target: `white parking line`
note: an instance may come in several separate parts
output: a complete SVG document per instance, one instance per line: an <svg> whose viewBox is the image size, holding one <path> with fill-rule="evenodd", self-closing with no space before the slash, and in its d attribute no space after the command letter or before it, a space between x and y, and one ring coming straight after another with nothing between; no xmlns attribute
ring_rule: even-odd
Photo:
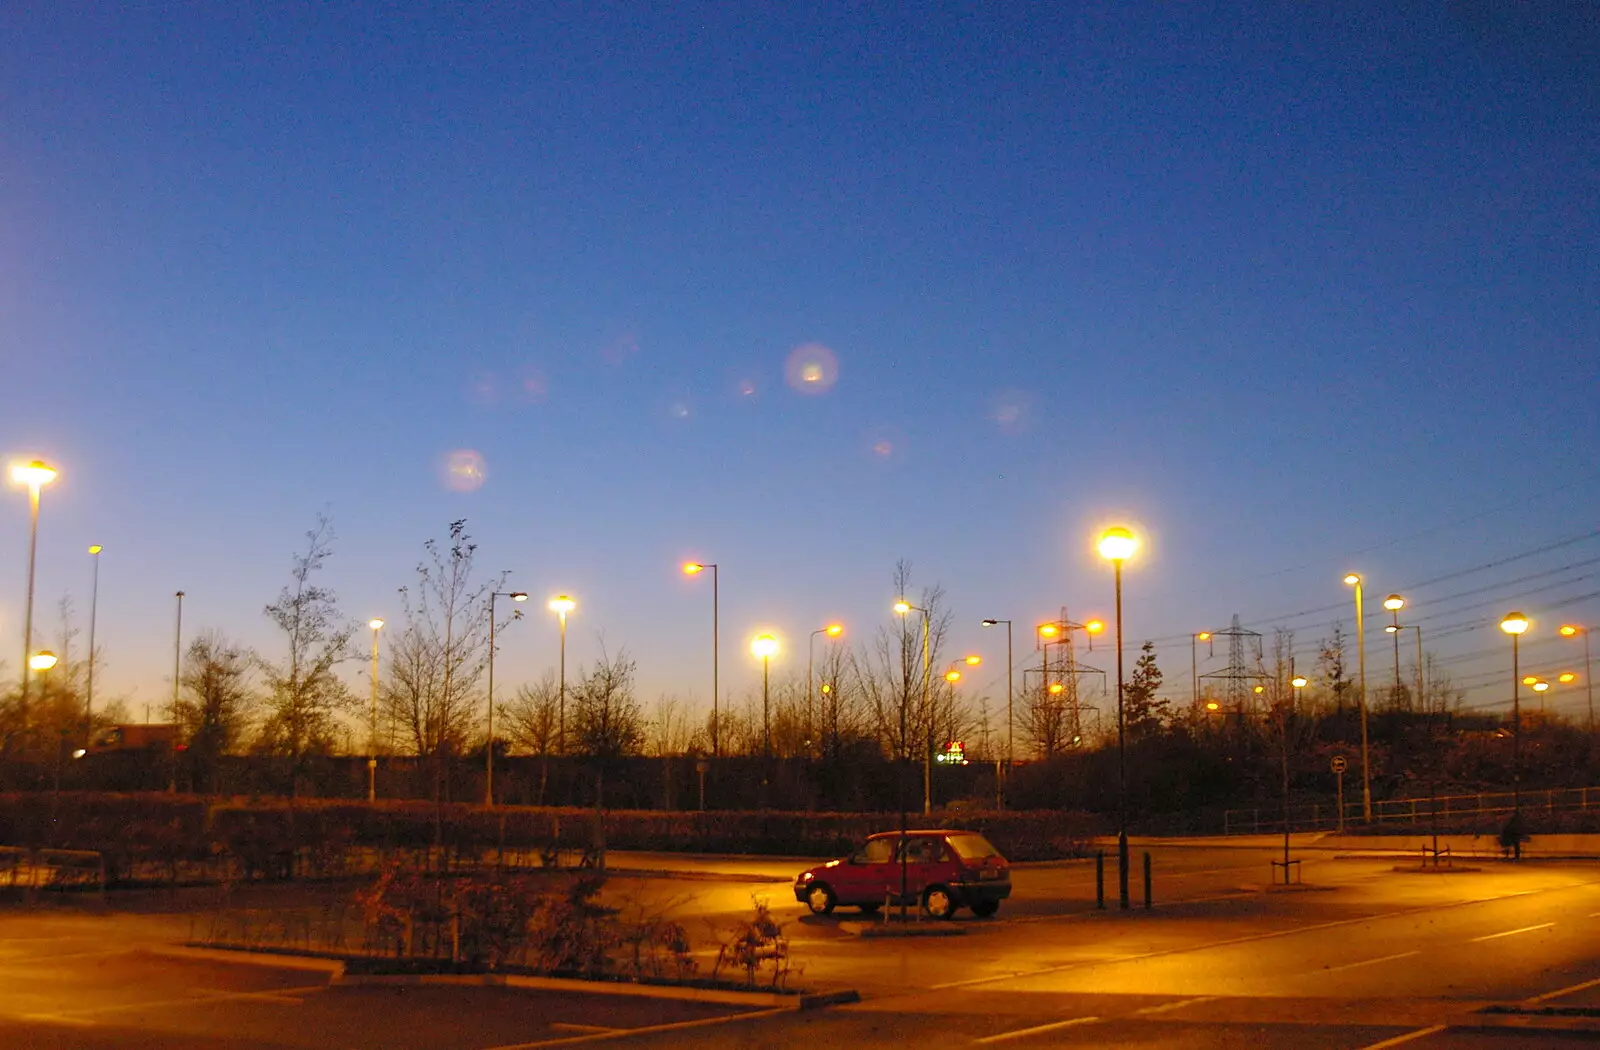
<svg viewBox="0 0 1600 1050"><path fill-rule="evenodd" d="M488 1048L488 1050L532 1050L536 1048L582 1044L638 1035L644 1035L695 1028L722 1025L783 1015L793 1016L794 1011L787 1007L781 1007L679 1022L673 1022L608 1032L596 1032Z"/></svg>
<svg viewBox="0 0 1600 1050"><path fill-rule="evenodd" d="M1446 1030L1447 1025L1438 1025L1417 1030L1386 1040L1359 1048L1359 1050L1385 1050L1385 1048L1396 1046Z"/></svg>
<svg viewBox="0 0 1600 1050"><path fill-rule="evenodd" d="M614 1034L627 1030L614 1027L573 1023L553 1022L549 1025L550 1029L582 1033L591 1033Z"/></svg>
<svg viewBox="0 0 1600 1050"><path fill-rule="evenodd" d="M1320 974L1332 973L1364 966L1378 964L1421 954L1420 949L1387 956L1365 960L1328 968L1314 972Z"/></svg>
<svg viewBox="0 0 1600 1050"><path fill-rule="evenodd" d="M1595 987L1600 985L1600 977L1568 987L1525 999L1524 1004L1536 1004Z"/></svg>
<svg viewBox="0 0 1600 1050"><path fill-rule="evenodd" d="M1098 1016L1087 1016L1060 1021L976 1039L972 1042L976 1045L992 1044L1080 1025L1095 1023L1101 1020Z"/></svg>
<svg viewBox="0 0 1600 1050"><path fill-rule="evenodd" d="M1555 926L1554 922L1547 923L1510 930L1471 939L1469 943L1476 943L1549 928Z"/></svg>

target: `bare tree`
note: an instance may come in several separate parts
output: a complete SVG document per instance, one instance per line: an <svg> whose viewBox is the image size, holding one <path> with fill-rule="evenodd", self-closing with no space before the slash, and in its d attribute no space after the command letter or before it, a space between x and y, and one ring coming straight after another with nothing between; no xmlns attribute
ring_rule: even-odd
<svg viewBox="0 0 1600 1050"><path fill-rule="evenodd" d="M436 779L443 776L443 762L465 750L476 735L481 697L476 691L488 662L490 594L504 586L507 572L473 584L476 547L462 519L450 523L445 548L432 538L425 543L426 558L416 566L417 586L400 588L404 625L392 647L388 678L382 691L385 707L405 737L407 749L420 756L437 758ZM506 622L520 614L513 610Z"/></svg>
<svg viewBox="0 0 1600 1050"><path fill-rule="evenodd" d="M644 741L645 721L635 694L636 664L623 648L614 656L608 655L603 639L600 644L600 657L592 669L581 673L581 682L569 693L573 708L574 736L579 752L592 760L596 778L596 808L603 808L605 774L623 758L638 753Z"/></svg>
<svg viewBox="0 0 1600 1050"><path fill-rule="evenodd" d="M554 753L558 742L560 695L559 685L554 672L547 672L533 683L519 686L511 700L502 705L503 723L507 737L516 751L542 757Z"/></svg>
<svg viewBox="0 0 1600 1050"><path fill-rule="evenodd" d="M204 784L214 793L220 756L234 752L244 739L256 698L249 681L254 660L251 653L216 631L206 631L193 638L186 652L175 719L187 744L186 760L194 772L197 789Z"/></svg>
<svg viewBox="0 0 1600 1050"><path fill-rule="evenodd" d="M329 518L319 515L315 527L306 533L307 548L294 557L290 583L281 592L277 601L265 607L265 613L286 637L288 656L277 664L258 655L257 662L266 680L268 713L259 742L263 750L287 755L299 762L312 751L329 749L335 734L335 713L351 705L350 693L333 671L337 664L348 657L356 625L340 614L334 592L311 582L331 554L334 534Z"/></svg>

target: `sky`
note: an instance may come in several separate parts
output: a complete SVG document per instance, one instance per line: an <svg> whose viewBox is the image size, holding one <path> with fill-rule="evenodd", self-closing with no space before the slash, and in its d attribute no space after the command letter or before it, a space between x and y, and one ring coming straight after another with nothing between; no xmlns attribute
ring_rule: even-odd
<svg viewBox="0 0 1600 1050"><path fill-rule="evenodd" d="M803 673L809 632L836 619L858 645L891 620L894 565L907 559L917 586L941 586L954 618L949 650L985 656L977 688L1004 697L1005 641L980 618L1014 619L1016 660L1032 659L1032 622L1111 614L1113 577L1092 546L1103 525L1131 524L1144 542L1125 570L1125 637L1155 640L1172 696L1188 696L1190 635L1228 625L1292 629L1303 660L1352 608L1345 572L1365 574L1369 606L1399 590L1430 651L1478 708L1509 704L1508 646L1493 625L1511 607L1533 617L1523 663L1550 673L1582 662L1556 623L1600 623L1600 294L1600 12L1581 3L1119 4L273 4L16 5L0 21L0 455L55 465L39 521L36 615L42 645L60 637L57 603L70 595L81 629L91 606L90 544L100 544L97 695L139 708L169 696L176 590L184 590L184 633L211 628L272 655L282 643L263 616L320 513L338 536L323 578L352 620L397 616L425 542L466 518L484 570L535 596L529 616L504 631L496 675L504 689L554 668L558 635L544 598L572 594L568 671L623 646L638 659L641 695L710 706L711 581L678 572L685 558L718 563L724 698L760 688L748 638L766 628L784 641L773 673ZM0 504L0 630L8 670L19 668L28 540L27 495L8 487ZM1368 615L1370 676L1393 671L1380 616ZM1546 699L1577 712L1578 687Z"/></svg>

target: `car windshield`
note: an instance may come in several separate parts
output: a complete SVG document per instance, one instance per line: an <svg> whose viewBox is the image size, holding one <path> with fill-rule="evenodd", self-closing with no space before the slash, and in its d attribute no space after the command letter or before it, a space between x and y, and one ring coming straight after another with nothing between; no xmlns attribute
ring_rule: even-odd
<svg viewBox="0 0 1600 1050"><path fill-rule="evenodd" d="M976 834L950 835L948 842L960 857L965 860L978 860L1000 856L999 851L983 836Z"/></svg>
<svg viewBox="0 0 1600 1050"><path fill-rule="evenodd" d="M889 838L871 839L855 854L854 859L856 863L876 864L887 863L891 858L893 851L894 840Z"/></svg>

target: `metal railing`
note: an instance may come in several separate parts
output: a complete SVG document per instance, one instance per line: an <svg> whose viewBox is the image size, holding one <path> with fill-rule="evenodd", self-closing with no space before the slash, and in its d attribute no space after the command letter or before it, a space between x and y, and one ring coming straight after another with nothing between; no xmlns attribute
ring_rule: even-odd
<svg viewBox="0 0 1600 1050"><path fill-rule="evenodd" d="M1465 819L1509 816L1517 808L1517 796L1510 792L1476 793L1373 801L1373 826L1390 825L1422 826L1432 824L1435 818L1444 823ZM1580 811L1600 807L1600 787L1524 790L1519 802L1524 812ZM1258 807L1223 811L1223 834L1262 834L1283 830L1283 808L1269 804ZM1335 830L1341 826L1338 805L1329 803L1302 803L1289 806L1290 831ZM1343 827L1363 826L1360 801L1344 803Z"/></svg>

